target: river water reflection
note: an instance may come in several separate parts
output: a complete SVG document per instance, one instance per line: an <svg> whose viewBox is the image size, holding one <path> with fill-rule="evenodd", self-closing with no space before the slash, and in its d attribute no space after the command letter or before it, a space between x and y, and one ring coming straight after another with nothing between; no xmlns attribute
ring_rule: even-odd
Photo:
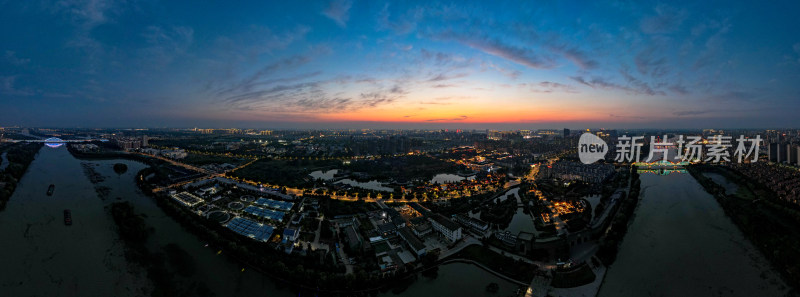
<svg viewBox="0 0 800 297"><path fill-rule="evenodd" d="M772 271L767 261L726 216L721 208L711 195L707 194L691 175L677 173L668 175L642 174L642 199L627 233L620 247L617 260L609 269L598 296L782 296L788 290L776 272Z"/></svg>
<svg viewBox="0 0 800 297"><path fill-rule="evenodd" d="M151 286L143 271L136 266L128 264L123 255L123 243L118 240L113 221L106 208L115 201L128 201L134 205L136 213L144 213L146 223L155 229L147 243L155 250L169 243L175 243L192 255L197 269L191 281L204 284L217 296L294 296L288 291L278 290L269 278L249 269L241 272L242 267L207 247L193 235L184 231L180 225L162 212L150 198L142 194L135 185L134 176L146 166L137 162L125 160L84 161L73 158L64 147L55 148L43 147L20 182L4 211L0 212L0 264L0 296L145 296ZM105 179L93 185L83 172L82 162L91 167ZM65 227L63 220L63 209L71 209L74 225ZM126 173L119 175L112 170L115 163L124 163L129 167ZM95 191L95 186L106 187L109 193L102 200ZM45 195L49 184L55 184L55 190L52 196Z"/></svg>

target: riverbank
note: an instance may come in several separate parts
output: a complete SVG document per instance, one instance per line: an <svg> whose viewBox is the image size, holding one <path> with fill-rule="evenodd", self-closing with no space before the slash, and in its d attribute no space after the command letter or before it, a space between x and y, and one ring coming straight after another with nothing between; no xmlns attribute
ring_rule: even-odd
<svg viewBox="0 0 800 297"><path fill-rule="evenodd" d="M146 164L152 164L152 163L160 160L154 158L150 158L143 155L138 154L134 154L116 151L85 152L75 149L71 145L67 145L67 149L71 155L78 159L85 160L107 160L124 159L128 160L137 161Z"/></svg>
<svg viewBox="0 0 800 297"><path fill-rule="evenodd" d="M4 144L0 151L4 156L4 163L0 172L0 211L4 210L10 198L15 191L18 183L22 177L27 171L29 166L34 159L43 145L40 143L16 143L14 144Z"/></svg>
<svg viewBox="0 0 800 297"><path fill-rule="evenodd" d="M613 218L608 228L599 240L599 248L596 255L602 262L607 267L613 264L616 259L619 248L628 230L629 224L634 216L634 212L640 200L641 183L639 174L636 167L632 166L630 169L630 178L629 189L627 193L623 192L619 202L617 204L617 208Z"/></svg>
<svg viewBox="0 0 800 297"><path fill-rule="evenodd" d="M759 250L762 255L768 259L772 267L779 271L783 279L797 291L800 287L800 270L796 266L800 261L800 224L777 203L773 201L777 199L774 193L765 193L765 188L754 184L733 170L716 166L700 165L694 165L687 168L690 174L697 180L707 193L711 194L724 210L726 215L734 222L737 227ZM734 194L726 194L726 188L703 174L708 172L721 174L730 182L737 184L739 189Z"/></svg>

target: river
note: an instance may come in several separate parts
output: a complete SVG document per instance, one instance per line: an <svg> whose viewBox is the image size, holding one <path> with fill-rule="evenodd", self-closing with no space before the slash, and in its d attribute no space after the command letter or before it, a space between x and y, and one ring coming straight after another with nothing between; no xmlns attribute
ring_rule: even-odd
<svg viewBox="0 0 800 297"><path fill-rule="evenodd" d="M518 207L508 226L505 230L510 232L514 235L518 235L520 231L521 232L526 232L536 234L540 233L536 229L534 224L533 217L529 214L524 214L524 209L520 206ZM521 205L521 199L519 196L519 188L515 188L508 191L505 196L501 197L499 201L504 201L509 197L513 197L517 200L517 204Z"/></svg>
<svg viewBox="0 0 800 297"><path fill-rule="evenodd" d="M620 247L617 260L609 269L598 296L782 296L789 290L777 273L771 269L768 262L727 217L714 199L688 174L672 174L666 175L642 174L642 199L627 233Z"/></svg>
<svg viewBox="0 0 800 297"><path fill-rule="evenodd" d="M123 243L118 239L113 221L107 211L108 205L120 199L133 204L137 213L143 213L147 224L155 230L148 241L152 250L174 242L193 256L197 271L192 277L192 282L203 283L218 296L294 296L290 291L276 289L270 278L249 269L241 273L241 266L228 260L182 229L180 225L167 216L150 198L142 194L135 185L134 176L146 166L137 162L124 160L85 161L74 159L63 146L58 148L43 147L21 180L6 209L0 213L0 264L0 291L2 296L145 296L151 286L142 269L127 263L123 255ZM83 171L81 163L90 164L105 179L96 185L92 184ZM65 227L63 220L63 209L71 209L74 225ZM129 170L120 176L113 171L113 163L126 163ZM95 185L110 189L106 199L100 199L95 190ZM52 197L45 194L50 183L56 186Z"/></svg>

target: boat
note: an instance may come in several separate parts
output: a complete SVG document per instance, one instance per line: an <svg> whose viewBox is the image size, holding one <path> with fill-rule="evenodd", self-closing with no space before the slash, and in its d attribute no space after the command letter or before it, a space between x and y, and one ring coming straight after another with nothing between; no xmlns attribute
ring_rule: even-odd
<svg viewBox="0 0 800 297"><path fill-rule="evenodd" d="M72 225L71 213L69 209L65 209L67 210L64 210L64 224L67 225Z"/></svg>
<svg viewBox="0 0 800 297"><path fill-rule="evenodd" d="M55 188L54 184L51 184L48 189L47 191L47 195L49 196L53 196L52 195L54 191L54 186Z"/></svg>

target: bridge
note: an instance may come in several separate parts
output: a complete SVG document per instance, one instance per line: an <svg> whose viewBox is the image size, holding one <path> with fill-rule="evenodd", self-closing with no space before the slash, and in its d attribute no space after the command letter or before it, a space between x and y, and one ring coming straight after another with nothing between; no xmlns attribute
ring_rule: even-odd
<svg viewBox="0 0 800 297"><path fill-rule="evenodd" d="M55 137L44 139L38 139L17 140L13 139L4 139L1 141L6 142L18 143L21 142L30 142L51 143L70 143L91 142L95 141L106 142L109 140L105 139L74 139L66 140ZM37 136L29 135L33 137Z"/></svg>
<svg viewBox="0 0 800 297"><path fill-rule="evenodd" d="M690 162L683 160L675 162L671 161L658 160L660 161L648 162L635 162L634 165L638 167L674 167L685 166L691 164Z"/></svg>
<svg viewBox="0 0 800 297"><path fill-rule="evenodd" d="M31 135L27 136L36 137L40 139L15 140L13 139L3 139L2 142L21 143L44 143L48 146L54 148L59 147L66 143L72 143L91 142L96 141L107 142L107 139L89 139L91 138L83 139L77 139L65 140L55 137L45 139L41 139L42 137Z"/></svg>

